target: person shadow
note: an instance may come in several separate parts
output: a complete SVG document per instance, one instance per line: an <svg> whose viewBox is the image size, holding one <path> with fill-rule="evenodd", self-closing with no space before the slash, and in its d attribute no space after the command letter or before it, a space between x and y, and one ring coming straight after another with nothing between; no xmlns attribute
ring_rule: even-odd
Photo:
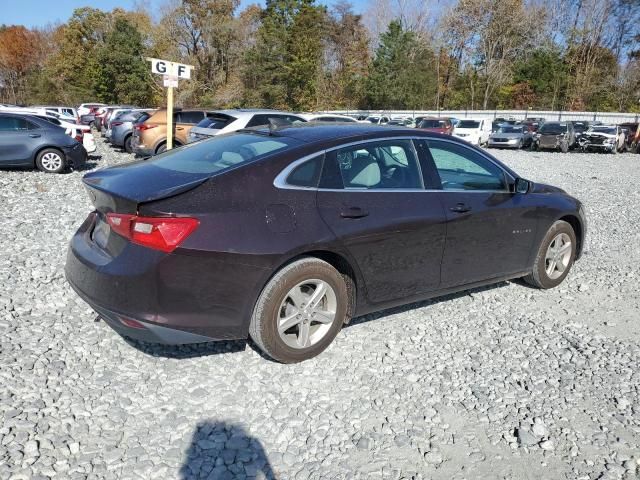
<svg viewBox="0 0 640 480"><path fill-rule="evenodd" d="M203 421L198 424L195 430L183 464L179 471L178 480L208 479L213 480L231 480L237 478L249 478L259 480L276 480L277 478L262 444L257 438L251 436L241 425L220 421Z"/></svg>

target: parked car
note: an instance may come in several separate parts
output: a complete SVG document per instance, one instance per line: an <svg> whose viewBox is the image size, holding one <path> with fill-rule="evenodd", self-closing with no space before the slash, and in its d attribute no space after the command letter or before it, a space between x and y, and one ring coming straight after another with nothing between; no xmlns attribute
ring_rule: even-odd
<svg viewBox="0 0 640 480"><path fill-rule="evenodd" d="M625 136L625 150L627 151L636 152L637 148L637 139L636 139L638 131L639 131L640 123L634 122L628 122L619 124L619 126L622 130Z"/></svg>
<svg viewBox="0 0 640 480"><path fill-rule="evenodd" d="M373 115L366 118L366 122L378 125L383 125L387 124L390 120L391 119L387 116L381 116Z"/></svg>
<svg viewBox="0 0 640 480"><path fill-rule="evenodd" d="M491 119L486 118L484 119L479 119L473 120L465 119L460 121L453 131L453 135L475 145L481 146L486 144L492 131L492 123Z"/></svg>
<svg viewBox="0 0 640 480"><path fill-rule="evenodd" d="M148 119L141 123L135 124L131 143L134 153L141 156L149 156L158 154L166 151L167 131L167 118L165 109L161 109L154 112ZM201 109L185 110L174 110L173 119L173 147L185 145L189 142L189 133L192 128L205 118L207 112Z"/></svg>
<svg viewBox="0 0 640 480"><path fill-rule="evenodd" d="M497 132L490 134L488 142L488 147L499 148L512 148L519 149L525 147L529 147L532 145L534 136L533 134L526 125L511 125L505 124L500 127Z"/></svg>
<svg viewBox="0 0 640 480"><path fill-rule="evenodd" d="M565 279L584 246L586 223L581 203L558 188L527 181L489 154L463 141L409 128L385 129L363 125L321 125L311 123L278 129L244 130L187 146L150 159L95 171L83 178L94 208L71 240L65 268L69 284L112 327L124 336L154 342L177 344L249 337L271 358L286 363L304 361L321 353L352 317L427 298L520 277L538 288L555 288Z"/></svg>
<svg viewBox="0 0 640 480"><path fill-rule="evenodd" d="M501 117L497 117L492 120L491 125L491 130L492 132L496 132L500 126L505 125L513 125L519 122L515 118L511 117L507 118Z"/></svg>
<svg viewBox="0 0 640 480"><path fill-rule="evenodd" d="M593 126L580 137L580 147L585 151L602 151L612 153L616 153L624 151L626 145L624 133L620 127L615 125L600 125Z"/></svg>
<svg viewBox="0 0 640 480"><path fill-rule="evenodd" d="M571 121L575 134L575 138L574 143L569 147L574 147L579 146L579 141L582 136L590 127L590 123L587 121Z"/></svg>
<svg viewBox="0 0 640 480"><path fill-rule="evenodd" d="M20 115L27 115L39 118L64 129L65 133L76 140L83 145L88 153L94 152L97 148L94 137L90 132L90 127L74 123L71 118L54 112L45 110L41 108L18 108L4 110L4 112Z"/></svg>
<svg viewBox="0 0 640 480"><path fill-rule="evenodd" d="M110 143L112 142L112 136L113 124L119 122L123 116L130 113L139 112L144 112L149 110L137 108L123 108L114 110L109 117L104 123L106 130L104 136L106 141Z"/></svg>
<svg viewBox="0 0 640 480"><path fill-rule="evenodd" d="M424 117L415 127L422 130L448 135L452 135L454 127L450 119L445 117Z"/></svg>
<svg viewBox="0 0 640 480"><path fill-rule="evenodd" d="M118 114L122 112L130 111L137 108L133 106L111 106L107 108L100 124L100 130L102 135L106 137L110 126L110 121Z"/></svg>
<svg viewBox="0 0 640 480"><path fill-rule="evenodd" d="M519 124L527 127L528 131L532 133L532 135L536 133L544 122L539 122L535 120L528 120L530 119L520 122Z"/></svg>
<svg viewBox="0 0 640 480"><path fill-rule="evenodd" d="M351 117L344 115L335 114L315 113L304 113L296 115L307 121L324 122L347 123L357 123L357 120Z"/></svg>
<svg viewBox="0 0 640 480"><path fill-rule="evenodd" d="M77 141L65 133L65 129L40 118L33 116L0 112L0 167L23 167L36 168L47 173L61 173L69 167L80 168L86 163L87 153L83 146Z"/></svg>
<svg viewBox="0 0 640 480"><path fill-rule="evenodd" d="M29 108L41 108L45 110L50 112L54 112L74 119L75 123L80 121L80 117L77 111L74 107L62 106L49 106L43 105L45 106L35 106Z"/></svg>
<svg viewBox="0 0 640 480"><path fill-rule="evenodd" d="M575 142L575 134L572 122L545 122L540 128L536 134L532 147L535 150L557 150L566 153Z"/></svg>
<svg viewBox="0 0 640 480"><path fill-rule="evenodd" d="M307 122L302 115L298 115L283 111L254 109L239 109L237 110L223 110L206 113L206 118L192 128L188 136L189 144L198 141L217 135L231 132L246 128L253 128L273 124L281 126Z"/></svg>
<svg viewBox="0 0 640 480"><path fill-rule="evenodd" d="M118 116L115 120L111 121L110 136L110 143L114 146L123 148L128 153L133 153L133 145L132 145L134 126L147 120L153 113L153 111L147 111L137 110L135 111L131 111Z"/></svg>
<svg viewBox="0 0 640 480"><path fill-rule="evenodd" d="M99 107L103 107L107 104L94 102L95 103L84 103L79 106L77 110L77 114L81 117L84 115L87 115L94 112Z"/></svg>

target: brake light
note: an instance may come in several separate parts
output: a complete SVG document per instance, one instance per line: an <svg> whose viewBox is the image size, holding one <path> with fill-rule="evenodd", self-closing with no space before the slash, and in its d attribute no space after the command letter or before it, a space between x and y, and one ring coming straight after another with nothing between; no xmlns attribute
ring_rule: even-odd
<svg viewBox="0 0 640 480"><path fill-rule="evenodd" d="M169 253L179 246L199 225L199 221L195 218L185 217L141 217L137 215L108 213L107 220L112 229L117 233L137 244L154 249Z"/></svg>
<svg viewBox="0 0 640 480"><path fill-rule="evenodd" d="M143 131L154 128L158 126L157 124L147 124L143 123L143 124L136 125L135 128L136 129L140 131Z"/></svg>
<svg viewBox="0 0 640 480"><path fill-rule="evenodd" d="M83 132L79 130L77 130L76 133L75 137L74 137L76 141L81 142L82 144L83 138Z"/></svg>

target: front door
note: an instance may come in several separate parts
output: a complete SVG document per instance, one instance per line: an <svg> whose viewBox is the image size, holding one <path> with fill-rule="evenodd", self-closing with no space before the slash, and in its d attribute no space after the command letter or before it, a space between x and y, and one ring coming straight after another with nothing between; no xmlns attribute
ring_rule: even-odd
<svg viewBox="0 0 640 480"><path fill-rule="evenodd" d="M454 142L439 140L428 140L429 151L442 185L442 203L447 216L447 234L442 266L442 288L471 283L513 273L523 272L530 267L528 263L536 231L536 211L533 198L526 194L513 193L510 185L513 181L502 168L473 148Z"/></svg>
<svg viewBox="0 0 640 480"><path fill-rule="evenodd" d="M440 270L445 238L445 215L437 192L424 190L419 164L413 142L407 139L370 141L327 153L323 175L317 197L317 204L323 219L355 260L364 278L367 296L370 302L377 303L420 294L438 288L440 281Z"/></svg>

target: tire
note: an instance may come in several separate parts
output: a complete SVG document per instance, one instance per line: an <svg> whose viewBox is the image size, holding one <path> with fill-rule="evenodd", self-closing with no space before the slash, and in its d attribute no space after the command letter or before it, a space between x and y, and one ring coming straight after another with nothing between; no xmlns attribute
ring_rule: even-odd
<svg viewBox="0 0 640 480"><path fill-rule="evenodd" d="M36 167L41 171L47 173L62 173L67 167L65 156L61 151L53 148L46 148L37 155L36 162Z"/></svg>
<svg viewBox="0 0 640 480"><path fill-rule="evenodd" d="M520 139L517 146L517 150L521 150L523 147L523 143L522 139Z"/></svg>
<svg viewBox="0 0 640 480"><path fill-rule="evenodd" d="M568 144L566 142L562 142L560 145L560 151L563 153L567 153L569 149Z"/></svg>
<svg viewBox="0 0 640 480"><path fill-rule="evenodd" d="M132 135L128 135L125 139L123 147L126 153L133 153L132 140Z"/></svg>
<svg viewBox="0 0 640 480"><path fill-rule="evenodd" d="M156 148L155 153L157 155L161 153L163 153L167 150L166 145L166 143L162 143Z"/></svg>
<svg viewBox="0 0 640 480"><path fill-rule="evenodd" d="M549 230L542 241L535 260L531 274L527 275L524 280L531 285L541 289L549 289L557 286L564 281L570 270L575 260L577 242L575 233L571 225L564 221L559 220L554 223ZM565 257L558 257L556 256L549 258L549 254L553 255L550 249L551 244L558 241L558 239L570 241L570 245ZM557 262L550 275L548 270L551 266L552 258L559 258L563 269L561 272ZM559 247L563 243L557 244L552 249ZM550 260L549 265L546 260Z"/></svg>
<svg viewBox="0 0 640 480"><path fill-rule="evenodd" d="M277 272L264 288L255 306L249 329L250 336L258 347L271 358L282 363L296 363L315 357L328 347L348 319L351 299L347 282L339 272L325 261L310 256L290 263ZM312 314L305 302L313 299L313 294L322 284L327 289L320 299L321 304L315 312L328 312L328 316ZM290 327L282 332L278 326L287 318ZM318 322L319 317L326 321ZM331 317L332 312L336 313Z"/></svg>

